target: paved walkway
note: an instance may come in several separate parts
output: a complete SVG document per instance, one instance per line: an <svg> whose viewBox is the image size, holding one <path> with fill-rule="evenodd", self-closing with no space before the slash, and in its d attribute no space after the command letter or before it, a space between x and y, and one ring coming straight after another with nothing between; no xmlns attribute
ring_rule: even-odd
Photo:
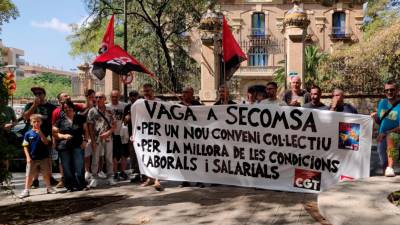
<svg viewBox="0 0 400 225"><path fill-rule="evenodd" d="M387 197L391 192L400 190L400 176L390 178L381 176L379 177L372 177L351 182L344 182L334 186L329 190L318 195L318 206L321 214L334 225L400 225L400 208L390 203Z"/></svg>
<svg viewBox="0 0 400 225"><path fill-rule="evenodd" d="M27 200L35 202L45 200L83 196L126 195L126 199L97 208L39 223L42 224L147 224L167 225L188 224L258 224L291 225L320 224L307 212L307 205L316 203L317 195L260 190L227 186L221 186L201 188L195 187L179 188L177 182L167 182L165 191L159 193L152 188L145 188L125 182L121 182L115 187L110 188L106 185L101 188L95 189L85 192L78 192L49 195L44 194L45 188L33 189L30 196ZM0 205L16 204L24 201L3 195L1 197ZM18 193L22 188L23 178L21 173L14 180Z"/></svg>

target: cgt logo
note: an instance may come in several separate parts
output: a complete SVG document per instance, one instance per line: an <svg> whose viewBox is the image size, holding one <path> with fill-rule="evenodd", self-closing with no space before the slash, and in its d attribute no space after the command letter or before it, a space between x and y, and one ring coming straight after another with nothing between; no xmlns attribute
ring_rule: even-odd
<svg viewBox="0 0 400 225"><path fill-rule="evenodd" d="M301 169L296 168L295 171L294 183L294 187L318 191L320 190L321 182L321 173L319 172Z"/></svg>

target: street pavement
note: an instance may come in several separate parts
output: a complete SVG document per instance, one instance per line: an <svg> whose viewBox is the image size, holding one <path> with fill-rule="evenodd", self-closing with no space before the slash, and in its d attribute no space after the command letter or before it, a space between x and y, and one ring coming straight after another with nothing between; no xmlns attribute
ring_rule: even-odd
<svg viewBox="0 0 400 225"><path fill-rule="evenodd" d="M228 225L245 224L283 224L295 225L316 224L330 224L323 220L310 209L310 205L316 206L317 194L294 193L227 186L222 185L202 188L196 187L190 187L180 188L178 182L165 182L166 191L158 192L150 187L141 187L136 184L131 184L126 180L113 187L103 184L98 188L80 192L49 194L44 194L45 187L32 190L31 197L21 200L10 195L0 194L0 206L15 204L25 201L36 202L46 200L90 196L126 195L125 199L96 208L38 223L39 224L124 224L175 224L224 224ZM383 174L378 165L378 157L376 151L372 151L371 158L371 175L378 175ZM16 186L15 193L19 194L23 187L24 173L15 173L12 184Z"/></svg>

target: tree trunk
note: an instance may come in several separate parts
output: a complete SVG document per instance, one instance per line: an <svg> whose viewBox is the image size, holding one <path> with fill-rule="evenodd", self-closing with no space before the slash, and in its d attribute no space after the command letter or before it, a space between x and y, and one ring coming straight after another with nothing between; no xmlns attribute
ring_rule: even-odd
<svg viewBox="0 0 400 225"><path fill-rule="evenodd" d="M178 85L174 69L172 64L172 60L170 54L169 55L169 50L166 43L165 39L162 34L162 32L158 29L156 33L159 38L164 55L166 59L168 69L168 73L170 77L172 85L172 90L175 90L173 91L178 92Z"/></svg>

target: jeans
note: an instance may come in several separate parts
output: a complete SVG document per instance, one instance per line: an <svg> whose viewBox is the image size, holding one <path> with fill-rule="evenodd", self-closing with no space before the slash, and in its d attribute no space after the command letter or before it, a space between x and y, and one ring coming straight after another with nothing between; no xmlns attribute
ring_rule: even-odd
<svg viewBox="0 0 400 225"><path fill-rule="evenodd" d="M383 169L387 169L386 168L388 164L387 151L387 147L386 138L384 138L380 143L379 141L377 148L380 161L380 165L381 165Z"/></svg>
<svg viewBox="0 0 400 225"><path fill-rule="evenodd" d="M84 178L84 152L81 148L77 147L77 148L65 150L66 151L60 151L59 153L61 158L61 162L64 172L64 177L65 187L69 190L77 189L80 190L86 187L86 182Z"/></svg>

